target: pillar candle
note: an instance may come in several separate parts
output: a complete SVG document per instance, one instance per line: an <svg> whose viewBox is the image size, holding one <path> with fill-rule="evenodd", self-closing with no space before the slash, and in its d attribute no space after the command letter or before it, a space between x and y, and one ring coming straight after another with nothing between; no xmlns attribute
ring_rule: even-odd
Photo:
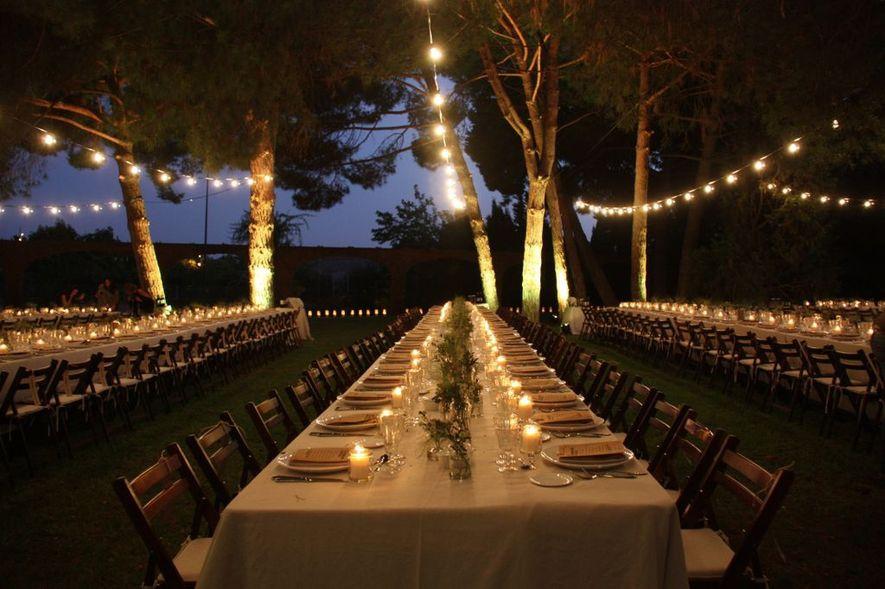
<svg viewBox="0 0 885 589"><path fill-rule="evenodd" d="M369 478L370 474L370 454L361 444L356 443L349 456L350 468L350 476L351 480L364 480Z"/></svg>
<svg viewBox="0 0 885 589"><path fill-rule="evenodd" d="M530 423L524 426L522 431L521 450L527 453L535 453L539 451L541 446L541 432L539 427L535 424Z"/></svg>

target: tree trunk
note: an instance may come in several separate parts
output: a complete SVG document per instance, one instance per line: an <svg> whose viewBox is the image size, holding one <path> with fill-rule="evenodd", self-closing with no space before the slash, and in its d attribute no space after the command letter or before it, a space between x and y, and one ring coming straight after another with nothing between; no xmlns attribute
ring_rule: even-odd
<svg viewBox="0 0 885 589"><path fill-rule="evenodd" d="M724 64L721 60L716 66L716 76L713 83L711 104L708 110L701 118L701 141L702 145L696 180L696 185L700 185L709 181L710 177L713 157L716 149L719 133L721 106L721 98L724 91ZM692 269L692 259L699 237L704 205L703 199L695 199L689 207L685 229L681 254L677 287L677 298L684 299L689 295Z"/></svg>
<svg viewBox="0 0 885 589"><path fill-rule="evenodd" d="M637 131L635 155L634 191L632 225L631 256L631 295L634 300L645 301L647 297L647 213L646 208L648 192L648 171L649 149L651 133L649 119L650 105L648 101L649 85L649 64L644 61L639 64L639 95Z"/></svg>
<svg viewBox="0 0 885 589"><path fill-rule="evenodd" d="M560 321L563 321L568 306L569 292L568 272L566 258L566 250L564 242L564 232L559 195L555 180L548 183L546 193L546 202L550 224L556 287L556 294Z"/></svg>
<svg viewBox="0 0 885 589"><path fill-rule="evenodd" d="M525 316L534 321L539 321L543 235L545 208L545 196L549 177L535 177L529 179L529 192L526 207L527 216L522 277L522 305Z"/></svg>
<svg viewBox="0 0 885 589"><path fill-rule="evenodd" d="M554 177L550 190L554 190L559 206L558 212L562 222L566 259L569 272L572 279L570 284L571 290L575 296L584 299L587 295L583 266L578 252L577 241L579 237L572 222L574 216L574 205L563 195L558 175Z"/></svg>
<svg viewBox="0 0 885 589"><path fill-rule="evenodd" d="M130 173L130 167L135 160L133 154L127 150L120 150L115 153L119 174L118 178L123 196L124 207L126 212L128 229L140 286L152 296L155 301L159 301L162 305L166 304L165 295L161 271L159 266L150 232L150 226L147 216L145 204L140 190L140 175Z"/></svg>
<svg viewBox="0 0 885 589"><path fill-rule="evenodd" d="M250 161L250 174L254 181L250 194L248 260L250 295L251 304L262 309L271 307L274 300L273 291L274 217L275 199L273 173L274 169L274 148L268 121L262 121L256 125L257 137L256 149Z"/></svg>
<svg viewBox="0 0 885 589"><path fill-rule="evenodd" d="M567 224L573 228L576 248L581 262L597 292L603 304L607 306L613 306L617 304L617 298L603 269L592 249L575 210L573 206L565 207L561 208Z"/></svg>
<svg viewBox="0 0 885 589"><path fill-rule="evenodd" d="M478 258L478 262L484 297L489 308L494 311L499 307L496 279L489 242L479 204L478 197L470 170L467 165L457 137L452 126L446 123L446 135L451 139L448 144L451 154L451 162L456 172L465 201L466 210Z"/></svg>

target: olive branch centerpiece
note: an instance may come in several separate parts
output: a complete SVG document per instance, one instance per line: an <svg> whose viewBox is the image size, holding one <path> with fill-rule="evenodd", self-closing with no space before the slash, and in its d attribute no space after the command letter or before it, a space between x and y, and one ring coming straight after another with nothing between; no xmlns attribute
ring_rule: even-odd
<svg viewBox="0 0 885 589"><path fill-rule="evenodd" d="M446 442L450 448L450 477L461 479L470 477L470 439L469 419L472 407L480 402L481 386L475 376L476 359L469 346L472 327L468 306L463 299L459 298L454 301L444 324L445 331L435 349L435 359L439 366L439 378L433 399L441 408L442 418L429 417L426 412L420 412L420 422L428 437L428 443L437 449Z"/></svg>

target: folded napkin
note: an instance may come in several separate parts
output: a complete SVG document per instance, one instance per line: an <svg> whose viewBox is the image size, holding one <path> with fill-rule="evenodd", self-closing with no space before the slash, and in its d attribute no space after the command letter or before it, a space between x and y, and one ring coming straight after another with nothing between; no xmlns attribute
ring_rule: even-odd
<svg viewBox="0 0 885 589"><path fill-rule="evenodd" d="M548 413L536 413L532 418L535 422L541 425L574 425L589 424L594 422L595 418L594 414L589 411L573 410L568 410L564 411L556 411Z"/></svg>
<svg viewBox="0 0 885 589"><path fill-rule="evenodd" d="M381 400L385 400L389 399L389 393L369 391L356 390L354 391L350 391L344 395L345 400L368 401Z"/></svg>
<svg viewBox="0 0 885 589"><path fill-rule="evenodd" d="M411 357L409 352L391 352L385 355L385 361L400 362L411 362Z"/></svg>
<svg viewBox="0 0 885 589"><path fill-rule="evenodd" d="M350 450L346 447L326 447L322 448L315 448L297 449L289 458L290 465L301 464L336 464L348 462Z"/></svg>
<svg viewBox="0 0 885 589"><path fill-rule="evenodd" d="M403 380L402 376L390 375L378 375L374 374L366 377L363 381L363 384L370 385L384 385L392 387L400 385Z"/></svg>
<svg viewBox="0 0 885 589"><path fill-rule="evenodd" d="M625 448L622 442L616 440L614 441L600 441L577 444L565 444L557 448L558 459L563 462L568 462L577 463L622 457L624 456Z"/></svg>
<svg viewBox="0 0 885 589"><path fill-rule="evenodd" d="M390 366L379 366L374 373L374 375L379 376L393 376L402 377L408 370L408 366L403 365L402 367Z"/></svg>
<svg viewBox="0 0 885 589"><path fill-rule="evenodd" d="M573 392L546 392L544 393L535 393L530 395L533 402L542 404L547 403L563 403L577 400Z"/></svg>
<svg viewBox="0 0 885 589"><path fill-rule="evenodd" d="M511 365L510 370L511 374L518 375L537 375L550 376L551 370L545 365L533 365L529 366Z"/></svg>
<svg viewBox="0 0 885 589"><path fill-rule="evenodd" d="M337 425L356 425L361 424L374 423L377 419L376 414L366 413L355 413L357 414L342 415L330 418L326 423Z"/></svg>
<svg viewBox="0 0 885 589"><path fill-rule="evenodd" d="M557 389L561 388L559 381L552 378L527 378L523 375L523 380L521 381L523 390L532 390L534 391L546 389Z"/></svg>

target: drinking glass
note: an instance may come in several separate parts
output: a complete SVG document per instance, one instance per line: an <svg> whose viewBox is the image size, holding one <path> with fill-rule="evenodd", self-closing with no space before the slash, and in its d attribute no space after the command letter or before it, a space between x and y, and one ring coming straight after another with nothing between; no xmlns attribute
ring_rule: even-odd
<svg viewBox="0 0 885 589"><path fill-rule="evenodd" d="M389 459L390 471L394 473L400 470L405 460L404 456L398 453L399 446L404 430L404 423L405 419L403 414L399 412L379 415L378 420L380 433L384 440Z"/></svg>

